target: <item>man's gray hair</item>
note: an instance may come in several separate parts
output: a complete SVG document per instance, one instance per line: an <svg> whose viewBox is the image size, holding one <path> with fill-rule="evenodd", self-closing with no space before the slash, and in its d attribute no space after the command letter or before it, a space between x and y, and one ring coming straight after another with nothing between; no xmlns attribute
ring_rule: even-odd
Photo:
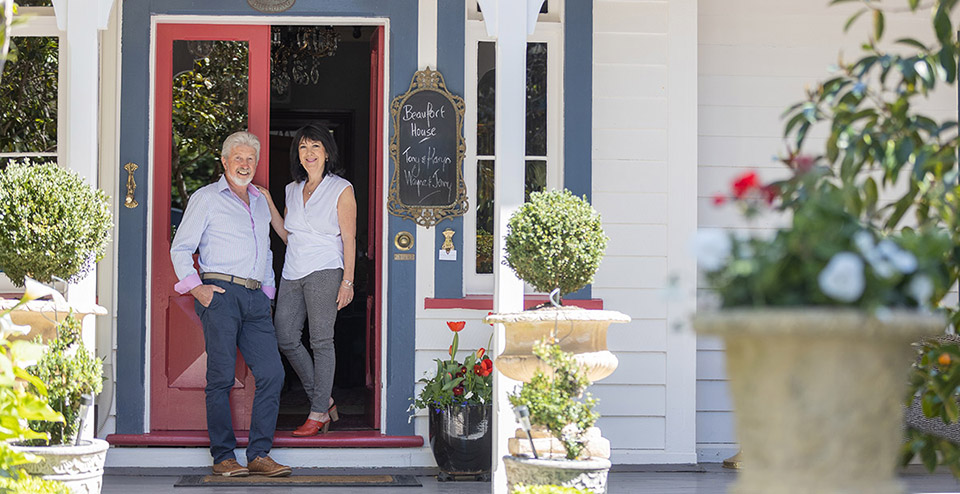
<svg viewBox="0 0 960 494"><path fill-rule="evenodd" d="M225 139L223 143L221 157L224 158L228 158L230 153L235 146L242 145L249 146L255 149L257 157L259 157L260 151L260 142L256 135L246 131L240 131L232 134Z"/></svg>

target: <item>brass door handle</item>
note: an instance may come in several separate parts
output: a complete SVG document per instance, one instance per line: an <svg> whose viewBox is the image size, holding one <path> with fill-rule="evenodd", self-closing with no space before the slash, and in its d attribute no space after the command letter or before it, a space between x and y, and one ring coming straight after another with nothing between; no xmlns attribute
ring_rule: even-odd
<svg viewBox="0 0 960 494"><path fill-rule="evenodd" d="M136 187L134 176L134 172L139 166L131 162L123 166L128 172L127 185L126 183L127 190L124 202L124 206L128 208L135 208L138 206L138 202L134 198Z"/></svg>

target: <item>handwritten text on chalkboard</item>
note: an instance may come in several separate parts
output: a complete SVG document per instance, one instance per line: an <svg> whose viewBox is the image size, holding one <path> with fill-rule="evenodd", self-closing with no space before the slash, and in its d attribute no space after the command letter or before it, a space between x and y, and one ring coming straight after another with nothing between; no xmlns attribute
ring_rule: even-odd
<svg viewBox="0 0 960 494"><path fill-rule="evenodd" d="M468 207L462 172L462 164L465 147L462 135L463 100L447 91L440 73L428 69L416 74L408 92L395 98L392 105L393 133L390 149L394 164L390 190L389 210L393 214L409 218L425 226L432 226L442 219L464 214Z"/></svg>

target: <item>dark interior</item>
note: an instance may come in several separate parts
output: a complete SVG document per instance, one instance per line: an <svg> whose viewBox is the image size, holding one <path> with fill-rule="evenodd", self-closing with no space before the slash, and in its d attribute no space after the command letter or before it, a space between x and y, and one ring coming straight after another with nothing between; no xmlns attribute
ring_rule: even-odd
<svg viewBox="0 0 960 494"><path fill-rule="evenodd" d="M369 188L370 40L374 27L334 27L340 38L334 54L308 60L306 67L302 64L295 69L289 61L278 74L278 48L293 54L297 47L290 48L291 40L297 40L298 26L273 26L273 68L271 90L270 144L270 189L279 209L284 210L286 185L291 181L289 152L294 132L305 123L320 122L330 127L338 146L345 178L353 184L358 206L357 221L357 254L354 301L339 312L335 328L336 368L333 397L338 406L340 421L331 424L331 430L369 430L377 427L372 421L372 383L367 375L365 358L370 325L368 321L368 296L372 297L374 285L372 260L368 257ZM299 378L284 357L286 377L281 399L277 430L291 430L303 423L309 411L309 403ZM274 255L274 268L279 282L286 246L274 232L271 244ZM293 70L312 75L309 79L290 77ZM308 329L305 323L303 345L310 350Z"/></svg>

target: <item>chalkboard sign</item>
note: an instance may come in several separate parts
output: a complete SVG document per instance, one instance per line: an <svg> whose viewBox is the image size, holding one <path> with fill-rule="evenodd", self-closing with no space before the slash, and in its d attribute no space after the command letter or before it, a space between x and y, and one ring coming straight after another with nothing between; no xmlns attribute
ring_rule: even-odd
<svg viewBox="0 0 960 494"><path fill-rule="evenodd" d="M463 215L468 210L468 205L462 168L465 151L465 144L462 133L462 124L465 107L463 99L448 92L441 73L428 69L416 73L407 92L393 99L391 109L394 129L389 151L394 164L389 194L388 209L391 214L409 218L426 227L432 226L444 218Z"/></svg>

